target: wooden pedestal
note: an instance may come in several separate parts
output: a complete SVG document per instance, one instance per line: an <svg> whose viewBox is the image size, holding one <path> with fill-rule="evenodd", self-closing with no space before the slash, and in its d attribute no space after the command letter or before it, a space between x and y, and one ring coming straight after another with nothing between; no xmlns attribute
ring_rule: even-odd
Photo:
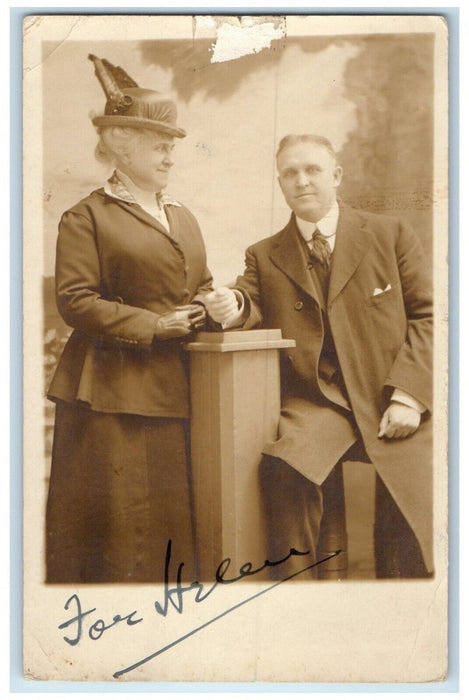
<svg viewBox="0 0 469 700"><path fill-rule="evenodd" d="M234 577L243 563L252 562L254 569L262 565L266 556L264 537L265 524L262 517L258 478L258 468L264 444L276 438L280 411L280 391L279 348L294 347L295 341L282 339L280 329L213 333L201 333L185 347L190 353L191 389L191 450L199 580L213 581L216 570L222 560L229 557L232 561L229 572Z"/></svg>

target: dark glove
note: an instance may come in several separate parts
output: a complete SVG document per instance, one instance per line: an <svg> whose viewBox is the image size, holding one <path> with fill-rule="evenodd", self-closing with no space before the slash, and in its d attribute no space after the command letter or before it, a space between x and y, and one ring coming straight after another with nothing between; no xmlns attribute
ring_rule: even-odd
<svg viewBox="0 0 469 700"><path fill-rule="evenodd" d="M191 304L183 306L176 307L175 310L162 315L157 322L154 337L161 340L180 337L187 335L191 332L200 328L204 325L206 313L205 308L199 304Z"/></svg>

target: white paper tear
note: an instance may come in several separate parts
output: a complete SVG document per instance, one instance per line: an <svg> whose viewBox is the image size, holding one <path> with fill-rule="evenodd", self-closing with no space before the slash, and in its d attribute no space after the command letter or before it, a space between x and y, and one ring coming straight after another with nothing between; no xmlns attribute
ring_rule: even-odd
<svg viewBox="0 0 469 700"><path fill-rule="evenodd" d="M259 18L249 17L241 17L238 24L226 21L221 21L217 30L217 38L213 46L212 63L234 60L243 56L258 52L270 47L272 41L281 39L286 35L284 18L278 18L259 21Z"/></svg>
<svg viewBox="0 0 469 700"><path fill-rule="evenodd" d="M195 17L196 23L196 27L197 31L209 29L210 30L216 28L216 23L215 19L211 16L207 15L199 15Z"/></svg>

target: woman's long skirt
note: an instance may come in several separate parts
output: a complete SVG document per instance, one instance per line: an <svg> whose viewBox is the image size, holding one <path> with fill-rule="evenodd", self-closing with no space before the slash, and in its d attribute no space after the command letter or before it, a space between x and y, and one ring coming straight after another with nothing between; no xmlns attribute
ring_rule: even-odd
<svg viewBox="0 0 469 700"><path fill-rule="evenodd" d="M194 546L189 465L187 443L187 423L184 419L143 417L134 415L97 413L83 406L59 402L57 406L50 482L46 520L46 577L48 583L109 582L164 582L166 569L171 582L175 582L179 565L183 563L182 580L187 583L194 581Z"/></svg>

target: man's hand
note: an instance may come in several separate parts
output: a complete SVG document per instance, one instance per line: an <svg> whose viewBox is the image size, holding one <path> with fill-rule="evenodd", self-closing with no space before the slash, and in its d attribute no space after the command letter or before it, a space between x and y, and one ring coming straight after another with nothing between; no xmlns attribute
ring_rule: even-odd
<svg viewBox="0 0 469 700"><path fill-rule="evenodd" d="M154 334L157 339L162 340L179 337L187 335L192 331L196 330L202 327L204 323L206 314L204 306L197 304L191 304L179 307L174 310L159 317Z"/></svg>
<svg viewBox="0 0 469 700"><path fill-rule="evenodd" d="M226 324L238 314L238 302L235 293L230 289L226 287L220 287L204 296L203 301L209 315L216 322L222 324Z"/></svg>
<svg viewBox="0 0 469 700"><path fill-rule="evenodd" d="M392 402L383 414L379 428L378 437L397 438L404 438L410 436L416 431L420 424L421 414L415 409L400 403Z"/></svg>

